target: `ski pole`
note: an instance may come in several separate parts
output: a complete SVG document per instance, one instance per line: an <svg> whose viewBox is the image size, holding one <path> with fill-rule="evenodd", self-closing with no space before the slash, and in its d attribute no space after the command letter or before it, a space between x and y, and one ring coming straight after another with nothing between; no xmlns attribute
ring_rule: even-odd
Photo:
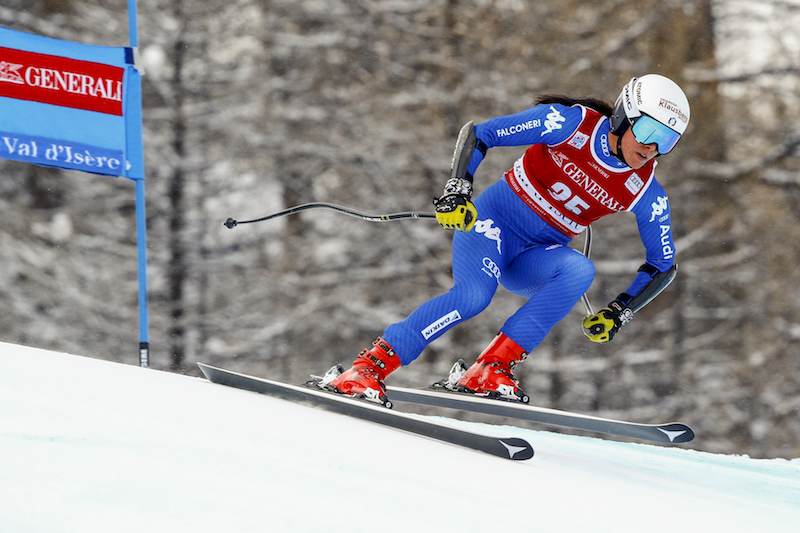
<svg viewBox="0 0 800 533"><path fill-rule="evenodd" d="M591 226L587 226L586 233L583 253L588 259L591 253L592 237L592 231ZM588 316L594 315L593 309L586 293L584 293L581 298L583 304Z"/></svg>
<svg viewBox="0 0 800 533"><path fill-rule="evenodd" d="M350 208L324 202L313 202L292 207L257 219L242 221L238 221L230 217L222 224L231 229L237 225L264 221L296 213L310 209L326 209L372 222L383 222L411 218L435 218L435 213L410 211L390 214L381 214L377 215L364 213ZM590 255L592 242L592 230L590 226L586 230L586 234L583 253L588 259ZM588 315L594 315L593 309L586 293L580 298Z"/></svg>
<svg viewBox="0 0 800 533"><path fill-rule="evenodd" d="M310 209L326 209L372 222L382 222L391 221L409 218L435 218L435 213L429 212L417 212L413 211L378 215L364 213L350 208L324 202L313 202L292 207L257 219L243 221L239 221L229 218L222 224L231 229L237 225L264 221L296 213Z"/></svg>

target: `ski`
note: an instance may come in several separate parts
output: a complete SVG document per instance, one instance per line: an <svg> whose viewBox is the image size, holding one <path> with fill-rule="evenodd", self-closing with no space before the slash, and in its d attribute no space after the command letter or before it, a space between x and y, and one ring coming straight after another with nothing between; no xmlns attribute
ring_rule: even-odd
<svg viewBox="0 0 800 533"><path fill-rule="evenodd" d="M459 429L414 415L390 410L378 404L314 388L289 384L230 371L204 364L198 363L200 370L210 382L237 388L323 409L467 448L480 451L506 459L517 460L527 460L534 456L534 450L526 440L517 437L505 438L494 437Z"/></svg>
<svg viewBox="0 0 800 533"><path fill-rule="evenodd" d="M547 408L537 407L521 403L487 398L466 393L452 392L445 389L418 389L388 386L387 396L394 402L402 402L469 411L491 415L527 420L545 424L661 443L682 443L691 441L694 437L694 432L688 425L675 422L659 424L646 424L603 418Z"/></svg>

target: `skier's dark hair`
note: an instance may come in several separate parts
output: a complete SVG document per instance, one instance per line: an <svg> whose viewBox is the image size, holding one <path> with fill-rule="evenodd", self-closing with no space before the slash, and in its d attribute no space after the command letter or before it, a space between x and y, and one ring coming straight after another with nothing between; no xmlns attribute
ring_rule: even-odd
<svg viewBox="0 0 800 533"><path fill-rule="evenodd" d="M590 97L576 98L560 94L546 94L537 96L534 100L534 105L541 104L560 104L569 107L578 104L592 109L606 116L610 116L613 112L613 106L607 102L599 99Z"/></svg>

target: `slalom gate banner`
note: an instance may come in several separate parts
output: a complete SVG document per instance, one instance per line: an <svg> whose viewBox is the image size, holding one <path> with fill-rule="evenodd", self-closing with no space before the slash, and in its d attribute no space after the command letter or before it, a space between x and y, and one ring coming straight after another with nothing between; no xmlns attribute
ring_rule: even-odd
<svg viewBox="0 0 800 533"><path fill-rule="evenodd" d="M134 49L127 47L104 47L59 40L7 29L0 27L0 157L42 165L139 180L144 180L142 125L141 76L134 63Z"/></svg>
<svg viewBox="0 0 800 533"><path fill-rule="evenodd" d="M139 366L149 367L149 323L147 303L145 181L142 123L141 73L137 67L138 31L136 16L136 0L128 0L130 47L109 47L89 45L39 36L0 27L0 158L104 175L130 178L135 183L137 245L139 288Z"/></svg>

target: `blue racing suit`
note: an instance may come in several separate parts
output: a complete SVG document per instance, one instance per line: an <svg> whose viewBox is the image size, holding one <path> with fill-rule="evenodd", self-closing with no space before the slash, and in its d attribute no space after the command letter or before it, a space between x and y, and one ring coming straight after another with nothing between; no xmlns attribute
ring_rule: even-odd
<svg viewBox="0 0 800 533"><path fill-rule="evenodd" d="M492 119L474 127L477 143L468 170L472 176L490 147L498 146L530 146L525 153L506 174L474 199L479 218L470 232L456 231L453 238L452 265L454 284L451 290L422 304L404 320L386 328L383 337L395 350L404 366L416 359L427 345L453 326L477 315L489 305L499 283L511 292L527 299L520 309L507 319L500 330L529 353L537 347L553 326L566 316L592 283L596 271L591 261L568 244L596 219L614 212L629 211L635 214L650 273L641 271L624 293L635 297L651 280L653 271L665 272L673 266L675 251L671 229L668 196L654 177L655 160L635 171L616 158L608 148L609 121L607 117L580 105L540 104L520 113Z"/></svg>

